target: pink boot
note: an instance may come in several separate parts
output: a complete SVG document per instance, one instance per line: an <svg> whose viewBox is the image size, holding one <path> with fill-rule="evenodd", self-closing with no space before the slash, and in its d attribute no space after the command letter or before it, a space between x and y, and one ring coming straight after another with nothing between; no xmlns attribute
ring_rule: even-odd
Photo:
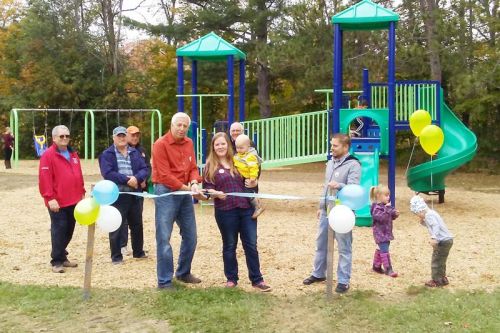
<svg viewBox="0 0 500 333"><path fill-rule="evenodd" d="M372 270L377 273L384 274L384 270L382 268L382 263L380 254L381 254L379 249L376 249L374 254L373 261Z"/></svg>
<svg viewBox="0 0 500 333"><path fill-rule="evenodd" d="M397 277L398 275L398 273L393 271L392 268L391 262L390 255L389 253L380 253L381 260L385 270L385 274L390 276L393 277Z"/></svg>

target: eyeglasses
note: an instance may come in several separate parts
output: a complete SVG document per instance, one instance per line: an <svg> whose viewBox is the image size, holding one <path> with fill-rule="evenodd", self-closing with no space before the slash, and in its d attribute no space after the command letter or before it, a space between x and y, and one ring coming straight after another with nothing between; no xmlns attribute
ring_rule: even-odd
<svg viewBox="0 0 500 333"><path fill-rule="evenodd" d="M70 135L68 134L66 135L59 135L60 140L61 139L66 139L64 138L69 139L70 137Z"/></svg>

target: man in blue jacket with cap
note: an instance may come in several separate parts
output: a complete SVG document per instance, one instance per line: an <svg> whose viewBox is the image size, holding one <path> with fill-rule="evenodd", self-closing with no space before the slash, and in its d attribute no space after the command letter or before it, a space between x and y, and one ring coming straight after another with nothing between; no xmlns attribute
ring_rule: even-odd
<svg viewBox="0 0 500 333"><path fill-rule="evenodd" d="M112 181L117 184L120 192L142 192L140 184L148 177L148 168L140 152L134 148L129 146L127 142L127 131L125 127L120 126L113 129L113 144L102 153L99 158L100 171L104 179ZM130 228L133 254L133 258L148 258L143 249L143 231L142 206L140 203L140 197L134 195L124 194L120 194L113 206L119 210L123 220L127 220ZM123 264L123 257L121 251L123 228L128 226L122 224L119 229L109 234L111 253L112 264Z"/></svg>

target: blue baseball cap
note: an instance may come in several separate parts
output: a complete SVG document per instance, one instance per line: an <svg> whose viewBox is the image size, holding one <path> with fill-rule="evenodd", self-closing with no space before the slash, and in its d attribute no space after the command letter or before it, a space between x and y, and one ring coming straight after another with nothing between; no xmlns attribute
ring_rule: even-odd
<svg viewBox="0 0 500 333"><path fill-rule="evenodd" d="M126 136L127 132L126 128L122 126L119 126L113 129L113 136L115 136L119 134L125 134Z"/></svg>

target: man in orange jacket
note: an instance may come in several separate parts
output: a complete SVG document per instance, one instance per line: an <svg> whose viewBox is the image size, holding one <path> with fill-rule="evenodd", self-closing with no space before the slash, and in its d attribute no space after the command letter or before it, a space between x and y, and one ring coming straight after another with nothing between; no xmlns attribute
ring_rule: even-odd
<svg viewBox="0 0 500 333"><path fill-rule="evenodd" d="M182 238L179 257L175 274L177 280L187 283L201 283L200 279L191 274L191 265L197 242L197 235L194 209L191 195L168 195L168 193L179 191L192 191L197 199L201 198L201 193L198 185L201 181L196 162L194 148L192 140L186 136L191 123L190 118L186 113L178 112L172 117L170 131L155 142L153 147L152 180L154 184L156 195L164 195L155 200L155 215L157 254L157 273L159 289L173 289L172 280L174 274L173 255L170 239L174 222L178 224Z"/></svg>
<svg viewBox="0 0 500 333"><path fill-rule="evenodd" d="M64 273L66 267L77 267L77 264L69 261L67 257L68 253L66 249L71 240L75 226L74 210L76 205L85 195L84 182L79 158L76 152L69 146L70 136L69 129L63 125L57 125L52 131L52 136L53 144L45 152L40 159L39 170L39 190L45 202L51 219L51 241L52 245L51 258L52 271L55 273Z"/></svg>

